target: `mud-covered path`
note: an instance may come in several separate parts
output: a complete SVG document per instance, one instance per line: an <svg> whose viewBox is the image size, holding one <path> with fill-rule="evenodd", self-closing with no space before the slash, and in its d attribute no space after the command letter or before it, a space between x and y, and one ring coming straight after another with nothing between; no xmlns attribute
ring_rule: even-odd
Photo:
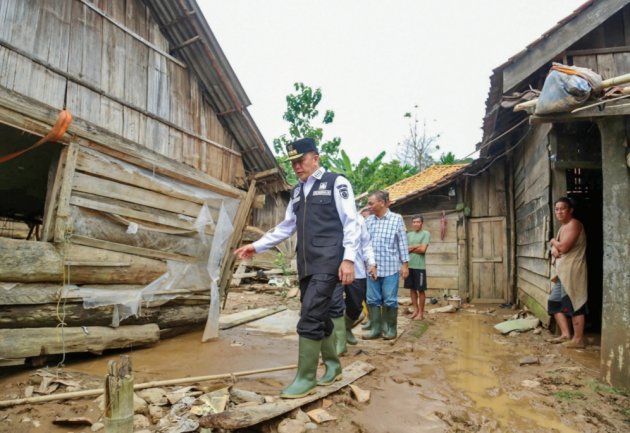
<svg viewBox="0 0 630 433"><path fill-rule="evenodd" d="M575 351L546 343L547 330L538 335L530 332L510 337L497 334L492 326L514 310L501 310L488 314L476 314L488 308L477 307L452 314L437 314L422 322L410 322L400 309L399 332L405 332L394 345L384 341L359 341L358 346L349 346L349 355L342 359L346 365L359 358L376 366L376 370L355 383L362 388L371 391L371 400L363 405L354 401L347 388L329 397L332 404L327 410L338 420L322 424L315 430L323 433L334 432L404 433L415 432L630 432L630 400L627 395L598 382L599 347L591 346L585 350ZM220 340L201 344L201 330L166 340L153 347L130 350L137 383L160 380L258 369L296 363L297 340L290 328L285 335L259 332L246 325L222 331ZM26 405L0 410L0 432L90 432L89 427L54 426L51 422L57 415L82 415L94 420L99 419L100 411L92 398L35 405ZM98 357L69 357L63 372L76 377L88 388L99 387L110 359L118 359L119 352ZM292 370L239 378L237 387L273 396L294 376ZM244 305L259 307L288 302L289 308L296 309L298 303L275 294L246 293L238 292L230 295L227 312L238 311ZM0 399L23 397L24 388L35 381L34 371L23 370L0 376ZM519 366L519 359L531 355L539 360L539 364ZM263 431L259 426L251 431Z"/></svg>

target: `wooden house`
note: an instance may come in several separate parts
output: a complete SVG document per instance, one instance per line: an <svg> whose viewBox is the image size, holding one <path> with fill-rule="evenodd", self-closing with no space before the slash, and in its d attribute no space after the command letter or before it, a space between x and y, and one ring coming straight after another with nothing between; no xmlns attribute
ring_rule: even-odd
<svg viewBox="0 0 630 433"><path fill-rule="evenodd" d="M488 172L503 169L508 174L507 215L515 267L512 283L517 297L542 318L546 318L546 302L550 287L550 262L546 243L557 232L558 224L553 215L553 203L560 196L569 196L577 204L575 216L584 224L588 242L587 259L589 277L587 331L601 334L601 377L614 386L630 388L630 228L628 224L630 209L630 167L628 159L628 118L630 106L620 100L585 109L573 114L554 116L530 116L501 105L502 96L524 91L531 87L540 89L553 61L590 68L606 79L630 73L630 1L603 0L587 2L524 50L494 70L487 102L481 156L494 162ZM488 183L488 192L494 188Z"/></svg>
<svg viewBox="0 0 630 433"><path fill-rule="evenodd" d="M100 352L107 349L150 343L211 319L210 334L216 333L220 295L226 291L233 262L229 250L241 236L257 191L272 197L287 186L274 157L246 108L251 104L195 0L5 0L0 3L0 255L0 364L22 363L25 359L70 352ZM62 137L29 149L60 120L67 119L66 108L73 120Z"/></svg>
<svg viewBox="0 0 630 433"><path fill-rule="evenodd" d="M408 230L411 230L411 220L414 215L421 215L424 219L424 228L430 232L431 236L429 251L426 256L427 272L427 296L439 297L463 294L467 292L467 253L464 221L465 209L461 202L462 196L457 191L453 182L465 170L466 164L454 164L452 165L434 165L419 173L402 180L386 188L390 198L390 209L402 215Z"/></svg>
<svg viewBox="0 0 630 433"><path fill-rule="evenodd" d="M506 103L506 97L541 88L553 61L590 68L606 79L630 73L630 1L626 0L589 1L519 53L493 71L483 124L483 141L477 145L481 156L441 186L441 190L418 191L410 195L406 203L392 206L393 210L407 214L440 208L445 202L451 210L454 202L464 212L451 214L461 225L458 243L465 251L457 256L467 263L460 263L460 295L472 300L494 300L524 304L547 324L547 299L551 289L551 267L548 244L559 228L553 212L553 204L560 196L569 196L576 204L575 215L584 225L587 236L588 296L587 334L601 336L601 377L610 384L622 388L630 388L630 226L630 173L629 128L630 104L622 99L605 102L568 114L539 116L513 110L514 103ZM457 200L444 201L452 189ZM427 263L435 251L433 244L428 251ZM437 228L429 223L434 239Z"/></svg>

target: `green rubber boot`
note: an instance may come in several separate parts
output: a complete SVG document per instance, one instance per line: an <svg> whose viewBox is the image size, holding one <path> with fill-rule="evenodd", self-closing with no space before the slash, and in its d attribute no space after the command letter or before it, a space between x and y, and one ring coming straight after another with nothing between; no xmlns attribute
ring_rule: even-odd
<svg viewBox="0 0 630 433"><path fill-rule="evenodd" d="M368 320L362 325L362 329L365 330L370 330L371 328L371 319L368 315Z"/></svg>
<svg viewBox="0 0 630 433"><path fill-rule="evenodd" d="M358 344L356 337L353 335L352 330L355 321L350 318L346 315L344 316L345 322L345 337L347 344L354 345Z"/></svg>
<svg viewBox="0 0 630 433"><path fill-rule="evenodd" d="M322 340L313 340L299 336L299 349L297 373L292 383L284 389L280 395L281 398L300 398L314 392L317 382L316 377L319 360L319 356L322 346Z"/></svg>
<svg viewBox="0 0 630 433"><path fill-rule="evenodd" d="M333 383L338 380L342 380L342 367L338 357L335 339L335 331L331 335L322 340L321 349L322 359L325 366L325 372L321 378L317 381L317 385L325 386Z"/></svg>
<svg viewBox="0 0 630 433"><path fill-rule="evenodd" d="M381 337L382 327L382 321L381 306L368 306L368 310L371 324L370 332L362 337L365 340L369 340L379 338Z"/></svg>
<svg viewBox="0 0 630 433"><path fill-rule="evenodd" d="M336 352L338 356L342 356L347 353L346 338L346 331L344 317L342 316L337 318L333 318L332 321L334 326L333 331L335 338Z"/></svg>
<svg viewBox="0 0 630 433"><path fill-rule="evenodd" d="M383 338L386 340L391 340L396 338L397 334L397 323L398 309L389 307L383 307L383 321L387 324L383 332Z"/></svg>

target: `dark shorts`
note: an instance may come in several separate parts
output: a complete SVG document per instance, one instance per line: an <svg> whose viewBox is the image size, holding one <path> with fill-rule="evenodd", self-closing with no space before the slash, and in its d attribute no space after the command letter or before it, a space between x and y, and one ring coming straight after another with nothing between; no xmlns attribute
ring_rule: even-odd
<svg viewBox="0 0 630 433"><path fill-rule="evenodd" d="M557 313L561 313L570 317L584 315L588 313L587 305L585 304L576 311L575 310L569 297L566 293L559 279L558 278L552 289L548 301L548 314L553 315Z"/></svg>
<svg viewBox="0 0 630 433"><path fill-rule="evenodd" d="M422 269L416 269L410 268L408 277L404 280L404 288L419 291L426 291L427 287L426 280L426 270Z"/></svg>

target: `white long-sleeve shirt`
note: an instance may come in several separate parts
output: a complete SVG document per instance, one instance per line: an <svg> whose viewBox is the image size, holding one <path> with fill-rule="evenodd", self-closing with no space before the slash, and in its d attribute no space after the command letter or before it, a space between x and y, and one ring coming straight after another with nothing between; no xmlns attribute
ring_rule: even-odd
<svg viewBox="0 0 630 433"><path fill-rule="evenodd" d="M365 224L364 218L359 214L357 219L360 229L360 239L358 253L356 260L354 263L355 267L355 279L363 279L367 278L366 266L367 267L376 265L375 257L371 242L369 233Z"/></svg>
<svg viewBox="0 0 630 433"><path fill-rule="evenodd" d="M335 181L334 188L334 198L337 211L343 227L344 239L343 237L344 255L343 259L356 263L356 259L361 231L358 221L359 214L356 210L353 191L351 186L347 179L342 176L338 176ZM253 243L257 252L262 252L267 250L290 237L296 230L297 218L293 210L294 197L292 197L286 210L284 220L278 224L275 228ZM314 183L322 177L326 170L322 166L312 173L305 182L300 182L300 186L303 190L304 196L308 196Z"/></svg>

